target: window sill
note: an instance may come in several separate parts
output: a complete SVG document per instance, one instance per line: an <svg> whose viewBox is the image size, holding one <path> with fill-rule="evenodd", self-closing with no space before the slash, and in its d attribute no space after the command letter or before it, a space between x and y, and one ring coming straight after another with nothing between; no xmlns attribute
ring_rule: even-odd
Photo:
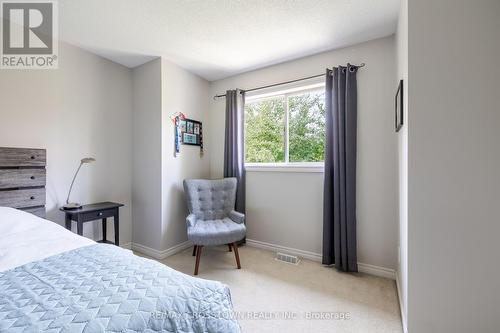
<svg viewBox="0 0 500 333"><path fill-rule="evenodd" d="M248 163L244 165L247 172L287 172L310 173L324 173L324 164L322 163L288 164L280 163L272 164L274 163Z"/></svg>

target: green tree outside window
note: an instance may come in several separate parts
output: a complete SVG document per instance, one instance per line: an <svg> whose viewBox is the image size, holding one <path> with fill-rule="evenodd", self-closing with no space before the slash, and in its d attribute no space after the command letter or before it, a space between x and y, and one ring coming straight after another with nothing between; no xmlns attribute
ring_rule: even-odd
<svg viewBox="0 0 500 333"><path fill-rule="evenodd" d="M245 106L245 131L246 163L322 162L324 158L325 120L324 91L313 91L290 95L281 95L249 102ZM286 116L288 112L288 142L287 139L287 125ZM288 161L286 152L288 146Z"/></svg>

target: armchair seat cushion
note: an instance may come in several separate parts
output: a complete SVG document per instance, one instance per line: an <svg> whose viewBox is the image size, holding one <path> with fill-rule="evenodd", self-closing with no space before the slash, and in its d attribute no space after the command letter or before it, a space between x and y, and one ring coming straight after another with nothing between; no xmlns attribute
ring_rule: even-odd
<svg viewBox="0 0 500 333"><path fill-rule="evenodd" d="M199 220L192 226L188 227L187 234L188 232L188 238L192 241L194 245L201 245L205 246L226 244L236 242L244 238L246 233L246 226L242 223L236 223L228 218L221 218L223 219L205 220Z"/></svg>

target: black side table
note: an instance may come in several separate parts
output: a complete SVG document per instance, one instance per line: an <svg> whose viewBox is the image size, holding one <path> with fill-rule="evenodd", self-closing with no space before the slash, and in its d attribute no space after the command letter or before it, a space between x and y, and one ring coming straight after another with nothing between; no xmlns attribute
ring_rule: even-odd
<svg viewBox="0 0 500 333"><path fill-rule="evenodd" d="M102 202L100 203L85 205L78 209L69 210L59 209L65 213L65 225L66 229L71 230L71 221L77 221L77 235L83 235L83 223L102 219L102 226L103 240L97 242L113 244L119 246L119 207L125 206L123 204L111 202ZM106 229L107 217L113 217L114 222L115 242L107 241Z"/></svg>

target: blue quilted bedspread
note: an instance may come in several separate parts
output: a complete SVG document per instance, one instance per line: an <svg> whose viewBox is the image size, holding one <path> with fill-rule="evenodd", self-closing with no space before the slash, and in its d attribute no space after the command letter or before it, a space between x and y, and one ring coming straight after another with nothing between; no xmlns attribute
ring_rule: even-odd
<svg viewBox="0 0 500 333"><path fill-rule="evenodd" d="M70 251L28 264L0 273L0 332L215 332L240 332L239 324L234 319L229 289L219 282L197 279L174 270L155 261L138 257L127 251L113 245L97 244Z"/></svg>

